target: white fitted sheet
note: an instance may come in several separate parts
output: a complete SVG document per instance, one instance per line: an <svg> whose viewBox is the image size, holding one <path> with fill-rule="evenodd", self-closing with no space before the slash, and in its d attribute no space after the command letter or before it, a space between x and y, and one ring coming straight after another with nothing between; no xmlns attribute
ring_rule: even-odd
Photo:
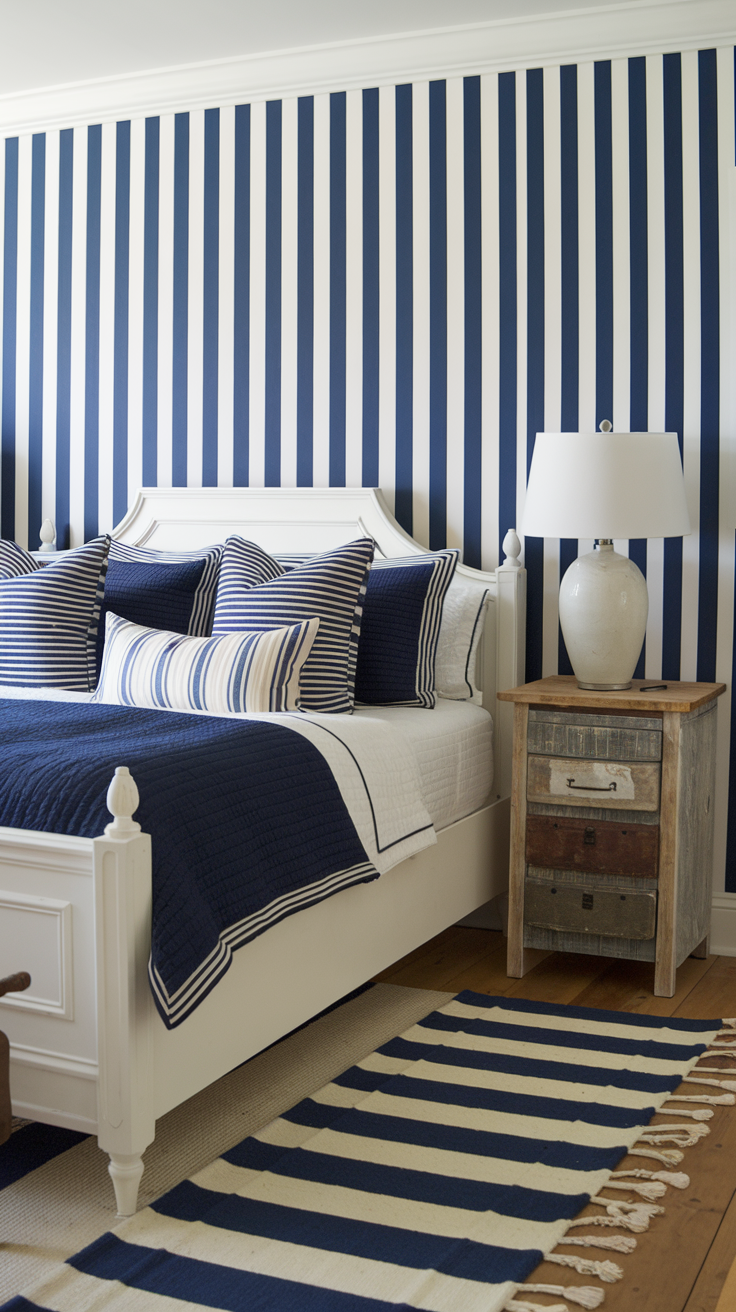
<svg viewBox="0 0 736 1312"><path fill-rule="evenodd" d="M481 707L472 703L438 698L434 709L407 707L359 708L354 713L355 717L384 719L405 736L416 758L423 800L437 831L478 809L488 800L493 782L493 723L491 715Z"/></svg>

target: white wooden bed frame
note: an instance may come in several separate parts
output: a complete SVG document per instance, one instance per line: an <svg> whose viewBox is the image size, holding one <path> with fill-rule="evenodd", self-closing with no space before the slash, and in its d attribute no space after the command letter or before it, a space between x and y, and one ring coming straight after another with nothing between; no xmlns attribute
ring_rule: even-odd
<svg viewBox="0 0 736 1312"><path fill-rule="evenodd" d="M441 831L438 844L400 864L375 883L355 886L284 920L236 953L230 971L181 1026L168 1031L155 1010L146 975L150 944L151 884L150 838L122 814L95 840L0 827L0 920L3 973L23 969L32 973L30 990L1 999L0 1025L10 1037L13 1114L94 1134L108 1155L119 1215L134 1213L144 1150L154 1137L156 1119L480 905L507 889L512 707L496 701L496 692L523 682L525 575L517 560L518 540L512 532L504 544L508 559L492 574L459 567L459 573L486 580L491 595L479 664L484 704L495 717L495 798L480 810ZM406 556L424 550L397 525L379 491L367 489L153 489L143 489L113 536L128 543L185 550L220 541L235 531L272 551L325 550L368 533L383 556ZM123 792L114 812L131 813Z"/></svg>

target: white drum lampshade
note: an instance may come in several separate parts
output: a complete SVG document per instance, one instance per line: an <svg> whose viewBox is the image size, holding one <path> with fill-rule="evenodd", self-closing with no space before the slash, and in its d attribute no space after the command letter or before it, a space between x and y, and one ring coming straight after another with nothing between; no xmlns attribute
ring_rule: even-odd
<svg viewBox="0 0 736 1312"><path fill-rule="evenodd" d="M560 623L570 659L580 687L609 690L629 687L644 640L648 610L647 584L636 564L613 550L612 539L675 537L691 533L677 435L673 433L607 433L537 433L521 531L531 536L599 539L594 551L575 560L566 573L560 586Z"/></svg>

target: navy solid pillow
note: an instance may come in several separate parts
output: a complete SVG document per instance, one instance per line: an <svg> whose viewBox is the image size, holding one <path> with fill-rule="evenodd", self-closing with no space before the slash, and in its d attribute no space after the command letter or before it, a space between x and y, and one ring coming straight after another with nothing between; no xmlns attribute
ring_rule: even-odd
<svg viewBox="0 0 736 1312"><path fill-rule="evenodd" d="M185 634L189 634L195 597L207 562L205 558L173 564L165 564L122 561L110 558L108 564L105 591L97 638L97 675L99 679L105 640L105 618L108 611L141 626Z"/></svg>
<svg viewBox="0 0 736 1312"><path fill-rule="evenodd" d="M453 576L459 555L458 550L448 549L415 557L375 561L368 578L358 651L355 690L356 702L377 705L403 705L430 708L435 706L435 657L445 594Z"/></svg>

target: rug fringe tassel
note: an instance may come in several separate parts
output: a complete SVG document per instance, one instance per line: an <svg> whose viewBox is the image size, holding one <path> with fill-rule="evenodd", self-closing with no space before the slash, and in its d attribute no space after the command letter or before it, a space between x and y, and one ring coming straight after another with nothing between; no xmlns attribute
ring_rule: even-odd
<svg viewBox="0 0 736 1312"><path fill-rule="evenodd" d="M657 1204L645 1202L629 1202L625 1200L611 1199L600 1196L593 1196L589 1200L591 1204L599 1205L605 1208L609 1215L617 1215L625 1213L634 1213L648 1219L656 1215L664 1214L665 1208Z"/></svg>
<svg viewBox="0 0 736 1312"><path fill-rule="evenodd" d="M605 1283L615 1283L623 1278L624 1270L617 1264L608 1260L601 1261L565 1254L547 1253L544 1260L562 1266L572 1268L580 1274L596 1276Z"/></svg>
<svg viewBox="0 0 736 1312"><path fill-rule="evenodd" d="M656 1114L676 1116L683 1115L697 1121L704 1121L712 1119L714 1113L712 1109L708 1107L697 1108L693 1109L683 1108L668 1108L660 1107Z"/></svg>
<svg viewBox="0 0 736 1312"><path fill-rule="evenodd" d="M736 1102L736 1098L733 1093L725 1093L721 1095L671 1095L667 1100L668 1102L675 1101L697 1102L704 1103L714 1106L717 1105L734 1105Z"/></svg>
<svg viewBox="0 0 736 1312"><path fill-rule="evenodd" d="M632 1176L637 1178L648 1179L655 1181L660 1181L682 1190L690 1186L690 1177L684 1173L675 1173L663 1171L653 1172L641 1168L615 1172L611 1175L611 1180Z"/></svg>
<svg viewBox="0 0 736 1312"><path fill-rule="evenodd" d="M720 1068L698 1067L698 1075L690 1075L683 1077L683 1082L697 1083L703 1085L707 1085L736 1092L736 1082L729 1080L717 1080L699 1077L699 1071L717 1072Z"/></svg>
<svg viewBox="0 0 736 1312"><path fill-rule="evenodd" d="M561 1244L588 1247L593 1247L624 1254L628 1254L635 1250L638 1241L631 1235L620 1235L602 1236L594 1235L574 1236L566 1235L560 1242Z"/></svg>
<svg viewBox="0 0 736 1312"><path fill-rule="evenodd" d="M539 1293L561 1296L587 1309L597 1309L606 1297L603 1290L593 1286L562 1286L543 1283L534 1283L521 1286L518 1292Z"/></svg>
<svg viewBox="0 0 736 1312"><path fill-rule="evenodd" d="M684 1153L678 1149L665 1149L660 1152L653 1149L644 1149L630 1148L628 1155L638 1156L659 1161L666 1165L671 1166L678 1165L684 1158Z"/></svg>
<svg viewBox="0 0 736 1312"><path fill-rule="evenodd" d="M610 1228L621 1228L637 1234L643 1233L649 1229L649 1218L641 1213L628 1216L619 1213L615 1215L595 1216L580 1218L569 1223L569 1230L578 1226L589 1225ZM570 1242L566 1238L565 1242Z"/></svg>
<svg viewBox="0 0 736 1312"><path fill-rule="evenodd" d="M634 1181L615 1181L612 1177L601 1187L631 1191L638 1194L647 1201L652 1202L666 1195L666 1184L659 1182L645 1183L639 1184Z"/></svg>

